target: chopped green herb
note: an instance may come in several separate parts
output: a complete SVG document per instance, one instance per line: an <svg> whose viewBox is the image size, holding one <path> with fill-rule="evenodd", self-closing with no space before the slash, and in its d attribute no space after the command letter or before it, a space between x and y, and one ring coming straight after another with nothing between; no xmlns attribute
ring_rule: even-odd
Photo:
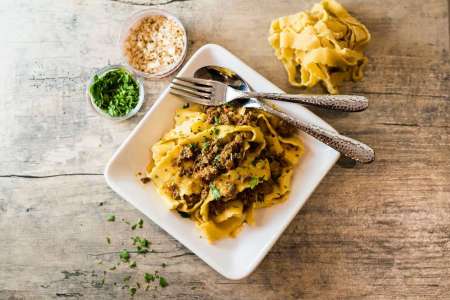
<svg viewBox="0 0 450 300"><path fill-rule="evenodd" d="M218 128L214 128L213 134L214 132L215 135L219 135L220 133L220 129Z"/></svg>
<svg viewBox="0 0 450 300"><path fill-rule="evenodd" d="M202 145L202 149L203 151L208 149L210 145L209 141L205 141Z"/></svg>
<svg viewBox="0 0 450 300"><path fill-rule="evenodd" d="M218 165L220 161L221 156L219 155L221 154L217 154L214 158L213 160L213 164L216 165Z"/></svg>
<svg viewBox="0 0 450 300"><path fill-rule="evenodd" d="M136 261L134 261L128 266L131 268L136 268L137 264Z"/></svg>
<svg viewBox="0 0 450 300"><path fill-rule="evenodd" d="M182 107L184 109L189 108L190 104L188 103L184 103Z"/></svg>
<svg viewBox="0 0 450 300"><path fill-rule="evenodd" d="M118 68L106 72L100 76L94 76L94 81L89 88L89 92L93 100L93 103L100 109L112 117L118 117L127 115L132 110L136 107L139 97L139 88L137 83L130 72L122 68Z"/></svg>
<svg viewBox="0 0 450 300"><path fill-rule="evenodd" d="M137 223L139 227L139 228L143 228L144 221L142 220L144 219L139 218Z"/></svg>
<svg viewBox="0 0 450 300"><path fill-rule="evenodd" d="M164 268L167 266L166 263L162 263L161 267L162 266Z"/></svg>
<svg viewBox="0 0 450 300"><path fill-rule="evenodd" d="M144 275L144 279L148 284L150 281L154 281L155 280L155 276L153 274L145 273Z"/></svg>
<svg viewBox="0 0 450 300"><path fill-rule="evenodd" d="M133 296L136 294L137 289L134 287L133 287L129 289L130 295Z"/></svg>
<svg viewBox="0 0 450 300"><path fill-rule="evenodd" d="M115 215L111 214L109 216L108 214L107 221L112 222L116 221L115 220Z"/></svg>
<svg viewBox="0 0 450 300"><path fill-rule="evenodd" d="M259 184L259 178L254 176L252 176L249 183L250 188L253 189Z"/></svg>
<svg viewBox="0 0 450 300"><path fill-rule="evenodd" d="M141 286L139 282L136 282L137 289L138 287L140 290Z"/></svg>
<svg viewBox="0 0 450 300"><path fill-rule="evenodd" d="M181 211L177 211L181 217L186 218L190 218L190 214L186 212Z"/></svg>
<svg viewBox="0 0 450 300"><path fill-rule="evenodd" d="M135 230L137 226L137 224L133 224L131 227L132 230Z"/></svg>
<svg viewBox="0 0 450 300"><path fill-rule="evenodd" d="M131 279L131 275L129 275L123 278L123 282L127 282Z"/></svg>
<svg viewBox="0 0 450 300"><path fill-rule="evenodd" d="M114 266L110 268L108 269L112 271L116 270L116 266Z"/></svg>
<svg viewBox="0 0 450 300"><path fill-rule="evenodd" d="M210 184L210 190L212 194L214 200L216 200L220 198L221 196L220 192L217 187L213 184Z"/></svg>
<svg viewBox="0 0 450 300"><path fill-rule="evenodd" d="M214 117L214 124L216 125L220 125L220 119L216 114Z"/></svg>
<svg viewBox="0 0 450 300"><path fill-rule="evenodd" d="M108 244L111 244L111 240L110 237L106 237L106 240Z"/></svg>
<svg viewBox="0 0 450 300"><path fill-rule="evenodd" d="M145 254L149 252L149 250L141 247L142 246L137 246L137 253L141 254Z"/></svg>
<svg viewBox="0 0 450 300"><path fill-rule="evenodd" d="M130 255L128 251L124 249L125 250L122 250L119 254L120 259L124 262L128 262L130 257Z"/></svg>
<svg viewBox="0 0 450 300"><path fill-rule="evenodd" d="M159 285L164 288L164 287L168 286L168 282L167 281L164 277L160 276L159 277Z"/></svg>

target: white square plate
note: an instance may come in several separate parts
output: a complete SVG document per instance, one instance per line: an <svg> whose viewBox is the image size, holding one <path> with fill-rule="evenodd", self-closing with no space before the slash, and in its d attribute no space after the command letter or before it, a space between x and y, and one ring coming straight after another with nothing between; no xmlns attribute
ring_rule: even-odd
<svg viewBox="0 0 450 300"><path fill-rule="evenodd" d="M255 211L255 226L246 225L236 238L223 240L210 245L205 238L201 238L201 233L192 220L182 218L175 212L169 210L165 200L159 195L151 184L142 185L135 174L144 170L150 158L150 147L173 127L175 110L183 104L182 100L168 93L166 89L110 160L105 170L106 181L112 189L179 241L218 272L229 279L240 279L250 274L262 260L317 186L339 157L339 153L306 134L300 135L305 145L305 153L295 171L292 183L292 190L288 198L284 203ZM236 72L257 91L266 92L283 92L220 45L208 44L199 49L185 65L179 73L180 76L191 76L198 68L208 65L215 65L227 67ZM301 105L289 103L278 103L280 107L301 119L313 122L324 127L332 129L329 125Z"/></svg>

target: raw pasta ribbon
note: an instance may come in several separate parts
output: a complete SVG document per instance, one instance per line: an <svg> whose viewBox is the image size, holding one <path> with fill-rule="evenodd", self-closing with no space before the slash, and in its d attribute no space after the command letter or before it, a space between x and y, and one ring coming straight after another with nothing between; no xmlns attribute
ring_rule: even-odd
<svg viewBox="0 0 450 300"><path fill-rule="evenodd" d="M279 18L272 21L270 30L269 41L274 50L277 57L283 64L288 74L288 79L291 85L299 87L312 87L321 81L330 94L338 94L338 85L345 80L361 80L363 76L363 67L367 64L368 60L361 50L369 41L371 36L366 27L355 18L348 13L344 7L334 0L323 0L318 4L314 5L311 10Z"/></svg>

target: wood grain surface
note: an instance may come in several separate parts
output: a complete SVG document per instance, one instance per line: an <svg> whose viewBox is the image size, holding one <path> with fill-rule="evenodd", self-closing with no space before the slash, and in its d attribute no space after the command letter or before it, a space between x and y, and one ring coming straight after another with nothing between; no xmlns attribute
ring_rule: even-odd
<svg viewBox="0 0 450 300"><path fill-rule="evenodd" d="M138 267L135 271L123 266L108 273L102 285L103 270L117 260L117 254L133 233L120 219L136 220L141 214L108 188L102 175L106 162L150 107L170 79L146 82L147 99L138 116L122 123L113 123L98 116L89 106L84 96L84 86L91 73L109 63L120 62L116 44L121 26L130 14L148 7L163 8L179 16L189 32L189 55L206 43L217 43L229 49L256 70L286 91L299 92L289 86L282 66L275 58L267 40L268 25L273 18L310 8L316 1L164 0L1 0L0 8L0 299L127 299L129 291L121 288L123 276L131 275L137 280L146 272L160 271L168 280L170 286L137 292L135 298L188 299L450 299L450 134L449 3L444 0L372 0L342 0L343 4L370 29L373 39L367 51L370 61L363 82L345 84L340 92L367 95L370 100L370 109L356 114L314 111L343 133L370 144L376 151L377 161L370 165L358 165L342 160L334 167L255 272L244 280L231 281L222 277L148 219L140 233L150 239L155 252L138 259ZM106 222L107 213L116 213L118 222ZM111 246L106 243L105 236L111 236Z"/></svg>

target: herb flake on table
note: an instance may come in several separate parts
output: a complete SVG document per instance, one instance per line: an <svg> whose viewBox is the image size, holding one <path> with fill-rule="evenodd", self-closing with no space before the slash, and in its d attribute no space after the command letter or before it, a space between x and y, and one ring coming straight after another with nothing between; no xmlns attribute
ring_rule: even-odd
<svg viewBox="0 0 450 300"><path fill-rule="evenodd" d="M113 214L111 214L107 216L107 221L112 222L116 221L115 220L115 215Z"/></svg>
<svg viewBox="0 0 450 300"><path fill-rule="evenodd" d="M152 282L155 280L155 276L152 274L146 273L145 272L144 277L145 282L149 283L149 282L153 281Z"/></svg>
<svg viewBox="0 0 450 300"><path fill-rule="evenodd" d="M128 250L124 250L126 249L122 250L119 254L120 259L124 262L128 262L130 258L130 254L129 254Z"/></svg>
<svg viewBox="0 0 450 300"><path fill-rule="evenodd" d="M166 277L160 276L159 277L159 285L164 288L165 287L169 286L168 285L168 283L166 279L164 278Z"/></svg>

